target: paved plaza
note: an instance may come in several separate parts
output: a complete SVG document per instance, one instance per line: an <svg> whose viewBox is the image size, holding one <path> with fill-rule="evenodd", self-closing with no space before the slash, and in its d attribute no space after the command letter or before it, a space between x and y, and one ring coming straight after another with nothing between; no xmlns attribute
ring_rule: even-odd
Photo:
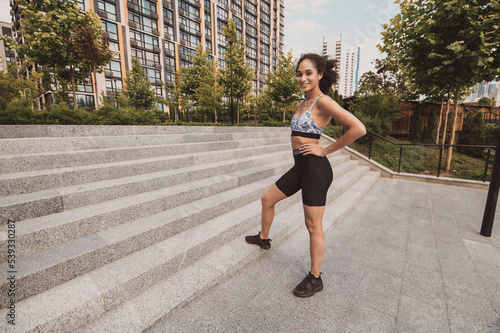
<svg viewBox="0 0 500 333"><path fill-rule="evenodd" d="M288 240L266 252L261 257L203 296L176 312L171 317L152 328L150 332L393 332L500 332L500 221L498 208L492 238L486 238L479 235L487 195L487 191L460 187L381 178L350 215L326 232L326 250L323 268L324 290L310 299L297 299L291 292L309 270L308 235L305 227L292 234ZM329 218L328 206L324 220Z"/></svg>

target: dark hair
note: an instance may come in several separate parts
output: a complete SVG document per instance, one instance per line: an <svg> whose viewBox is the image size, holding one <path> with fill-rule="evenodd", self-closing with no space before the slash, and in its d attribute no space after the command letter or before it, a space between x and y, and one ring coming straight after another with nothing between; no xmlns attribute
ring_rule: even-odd
<svg viewBox="0 0 500 333"><path fill-rule="evenodd" d="M309 59L314 65L317 71L323 75L319 83L320 90L325 94L327 94L332 90L332 86L336 84L338 79L338 74L336 70L337 64L335 60L327 58L329 56L323 56L316 54L312 53L308 53L302 55L298 61L296 68L296 72L302 60Z"/></svg>

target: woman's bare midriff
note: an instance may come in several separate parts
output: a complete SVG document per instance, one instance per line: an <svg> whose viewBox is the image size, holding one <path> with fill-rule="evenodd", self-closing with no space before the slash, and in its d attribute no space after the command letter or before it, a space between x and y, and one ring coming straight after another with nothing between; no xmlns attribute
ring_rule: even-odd
<svg viewBox="0 0 500 333"><path fill-rule="evenodd" d="M308 138L297 136L292 136L291 138L292 148L293 150L300 149L301 145L303 144L310 143L315 144L319 143L319 140L318 139Z"/></svg>

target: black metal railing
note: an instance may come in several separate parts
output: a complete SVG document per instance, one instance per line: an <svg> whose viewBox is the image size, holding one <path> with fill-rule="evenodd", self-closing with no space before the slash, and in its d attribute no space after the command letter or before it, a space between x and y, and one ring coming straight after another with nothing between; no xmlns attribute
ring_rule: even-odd
<svg viewBox="0 0 500 333"><path fill-rule="evenodd" d="M375 137L379 138L393 145L400 146L399 152L398 173L402 172L401 171L401 166L403 151L403 146L428 146L439 147L440 150L438 167L437 168L437 177L439 177L441 168L442 159L445 147L462 148L487 149L487 155L483 177L483 182L485 182L488 170L491 151L496 151L496 146L486 145L462 145L440 144L409 143L404 143L394 142L372 131L367 129L368 140L369 142L369 147L368 158L371 159L372 157L372 149L374 136Z"/></svg>

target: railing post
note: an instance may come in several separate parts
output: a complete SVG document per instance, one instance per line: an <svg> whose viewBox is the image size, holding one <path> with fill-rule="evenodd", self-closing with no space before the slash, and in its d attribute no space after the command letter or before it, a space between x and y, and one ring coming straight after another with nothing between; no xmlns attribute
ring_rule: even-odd
<svg viewBox="0 0 500 333"><path fill-rule="evenodd" d="M480 233L483 236L487 237L491 237L493 225L496 209L499 191L500 185L500 155L499 151L500 145L500 130L497 140L497 146L495 151L495 155L492 173L492 177L489 188L482 225Z"/></svg>
<svg viewBox="0 0 500 333"><path fill-rule="evenodd" d="M402 153L403 145L400 145L400 153L399 160L398 169L398 173L400 173L401 164L402 158Z"/></svg>
<svg viewBox="0 0 500 333"><path fill-rule="evenodd" d="M440 148L440 155L439 160L437 174L438 179L440 175L440 173L441 165L443 153L444 148L442 145Z"/></svg>
<svg viewBox="0 0 500 333"><path fill-rule="evenodd" d="M487 159L486 159L484 175L483 176L483 182L487 181L486 180L487 172L488 171L489 161L491 153L491 149L489 148L488 147Z"/></svg>
<svg viewBox="0 0 500 333"><path fill-rule="evenodd" d="M369 135L369 139L368 137L369 143L369 161L371 158L372 146L373 136L370 132Z"/></svg>

